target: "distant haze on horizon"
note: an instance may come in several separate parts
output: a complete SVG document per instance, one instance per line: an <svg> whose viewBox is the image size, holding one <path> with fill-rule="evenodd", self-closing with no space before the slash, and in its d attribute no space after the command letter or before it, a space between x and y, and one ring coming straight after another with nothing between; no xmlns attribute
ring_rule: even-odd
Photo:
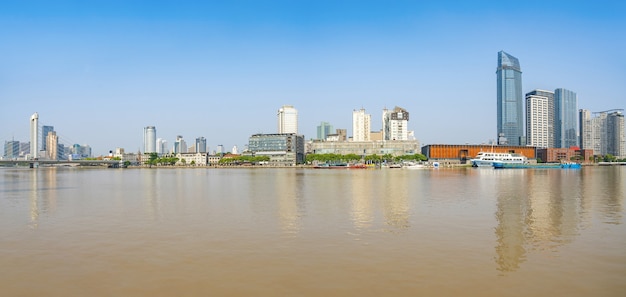
<svg viewBox="0 0 626 297"><path fill-rule="evenodd" d="M277 110L284 105L293 105L298 111L298 131L307 139L316 138L316 127L323 121L352 133L352 110L363 108L372 116L372 131L381 129L382 108L404 107L410 114L409 126L421 144L442 144L485 143L496 138L496 82L497 52L503 50L520 60L523 90L567 88L578 94L578 107L593 111L626 108L623 88L626 83L626 39L619 35L626 31L626 4L615 1L526 1L518 3L482 1L422 3L418 1L183 1L5 1L0 12L0 140L29 141L29 117L38 111L41 124L54 126L63 144L89 144L97 156L120 147L132 153L143 149L143 127L156 126L157 137L167 139L170 148L179 134L191 145L197 137L205 137L211 152L221 144L228 151L236 144L241 151L253 133L277 133Z"/></svg>

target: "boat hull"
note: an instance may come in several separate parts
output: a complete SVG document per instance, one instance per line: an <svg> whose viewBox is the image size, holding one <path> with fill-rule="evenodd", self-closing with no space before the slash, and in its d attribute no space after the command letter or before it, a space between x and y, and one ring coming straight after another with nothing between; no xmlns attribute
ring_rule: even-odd
<svg viewBox="0 0 626 297"><path fill-rule="evenodd" d="M529 168L538 169L580 169L582 165L575 163L565 163L561 164L557 163L530 164L505 163L498 162L493 162L493 168L498 169L525 169Z"/></svg>

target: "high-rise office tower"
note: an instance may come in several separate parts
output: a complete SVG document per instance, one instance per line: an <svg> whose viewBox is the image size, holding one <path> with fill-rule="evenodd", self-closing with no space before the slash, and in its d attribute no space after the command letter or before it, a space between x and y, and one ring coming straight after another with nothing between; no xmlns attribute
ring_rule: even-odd
<svg viewBox="0 0 626 297"><path fill-rule="evenodd" d="M409 118L409 114L404 108L396 107L392 110L383 109L382 118L382 140L409 140L408 122Z"/></svg>
<svg viewBox="0 0 626 297"><path fill-rule="evenodd" d="M331 125L327 122L320 122L322 123L318 126L317 127L317 139L320 140L324 140L326 139L328 135L333 133L333 126Z"/></svg>
<svg viewBox="0 0 626 297"><path fill-rule="evenodd" d="M523 110L522 75L519 60L501 50L498 54L497 83L497 130L498 144L503 145L525 145Z"/></svg>
<svg viewBox="0 0 626 297"><path fill-rule="evenodd" d="M82 157L92 157L92 150L90 146L85 144L86 145L81 145L81 153L80 153Z"/></svg>
<svg viewBox="0 0 626 297"><path fill-rule="evenodd" d="M160 154L165 154L169 153L167 141L161 138L157 138L156 145L156 150L157 154L162 155Z"/></svg>
<svg viewBox="0 0 626 297"><path fill-rule="evenodd" d="M289 105L283 105L278 111L277 117L278 121L278 134L287 133L293 133L298 134L298 112L293 106Z"/></svg>
<svg viewBox="0 0 626 297"><path fill-rule="evenodd" d="M38 145L39 136L38 131L38 113L36 112L31 116L30 121L30 150L31 158L38 158L38 154L39 150Z"/></svg>
<svg viewBox="0 0 626 297"><path fill-rule="evenodd" d="M174 152L175 154L180 153L186 153L187 151L187 147L186 143L183 139L183 136L179 135L176 137L176 141L174 144Z"/></svg>
<svg viewBox="0 0 626 297"><path fill-rule="evenodd" d="M43 125L42 128L42 135L41 133L42 140L43 140L47 139L48 133L52 131L54 131L54 127L52 126ZM46 141L42 141L42 150L46 151L47 149L47 143Z"/></svg>
<svg viewBox="0 0 626 297"><path fill-rule="evenodd" d="M371 115L365 113L365 109L361 108L363 109L357 110L353 110L353 116L352 118L353 122L352 124L353 128L353 141L370 141L371 121Z"/></svg>
<svg viewBox="0 0 626 297"><path fill-rule="evenodd" d="M15 158L19 156L19 153L20 145L19 141L11 140L13 141L5 141L4 150L4 157L9 158Z"/></svg>
<svg viewBox="0 0 626 297"><path fill-rule="evenodd" d="M19 155L21 156L25 156L29 154L30 154L30 142L20 142L19 147Z"/></svg>
<svg viewBox="0 0 626 297"><path fill-rule="evenodd" d="M600 153L595 151L594 146L594 132L593 125L594 121L589 110L581 109L579 111L579 124L580 140L579 138L580 148L586 150L593 149L595 154Z"/></svg>
<svg viewBox="0 0 626 297"><path fill-rule="evenodd" d="M526 140L528 145L544 148L551 147L552 129L551 121L553 112L551 108L553 105L553 93L549 91L539 90L534 90L526 94Z"/></svg>
<svg viewBox="0 0 626 297"><path fill-rule="evenodd" d="M579 146L578 141L579 134L578 131L578 119L577 96L575 92L563 88L555 89L554 102L555 107L554 110L555 115L554 120L554 127L555 147L560 148L567 148Z"/></svg>
<svg viewBox="0 0 626 297"><path fill-rule="evenodd" d="M46 139L47 147L46 154L47 152L47 157L51 160L58 160L59 151L58 148L58 137L55 131L50 131L47 136Z"/></svg>
<svg viewBox="0 0 626 297"><path fill-rule="evenodd" d="M205 137L197 137L195 143L195 152L198 153L205 153L207 152L207 148L206 141Z"/></svg>
<svg viewBox="0 0 626 297"><path fill-rule="evenodd" d="M144 142L144 153L155 153L157 152L156 145L156 130L155 126L148 126L144 128L144 134L143 138Z"/></svg>
<svg viewBox="0 0 626 297"><path fill-rule="evenodd" d="M63 143L58 143L57 146L57 160L66 160L67 151L69 151L69 149L67 149Z"/></svg>

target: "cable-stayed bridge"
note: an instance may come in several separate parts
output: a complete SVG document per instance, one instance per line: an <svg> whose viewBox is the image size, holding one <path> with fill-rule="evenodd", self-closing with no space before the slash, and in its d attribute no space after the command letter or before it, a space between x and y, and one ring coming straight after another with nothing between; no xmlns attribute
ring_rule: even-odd
<svg viewBox="0 0 626 297"><path fill-rule="evenodd" d="M39 121L38 113L34 113L30 118L30 143L20 143L13 140L5 142L5 147L4 158L0 161L0 165L10 166L13 165L28 165L33 168L43 165L49 164L74 165L103 165L116 166L120 161L112 160L91 160L91 149L89 146L76 144L68 138L55 131L53 126L44 124Z"/></svg>

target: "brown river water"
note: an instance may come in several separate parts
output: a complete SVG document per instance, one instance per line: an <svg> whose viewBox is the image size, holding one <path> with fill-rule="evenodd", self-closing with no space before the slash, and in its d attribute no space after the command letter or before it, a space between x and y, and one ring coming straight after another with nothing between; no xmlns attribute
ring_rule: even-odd
<svg viewBox="0 0 626 297"><path fill-rule="evenodd" d="M625 224L626 166L616 167L586 167L576 170L544 169L449 169L427 170L386 169L379 170L261 169L164 169L0 168L0 296L626 296L626 228Z"/></svg>

